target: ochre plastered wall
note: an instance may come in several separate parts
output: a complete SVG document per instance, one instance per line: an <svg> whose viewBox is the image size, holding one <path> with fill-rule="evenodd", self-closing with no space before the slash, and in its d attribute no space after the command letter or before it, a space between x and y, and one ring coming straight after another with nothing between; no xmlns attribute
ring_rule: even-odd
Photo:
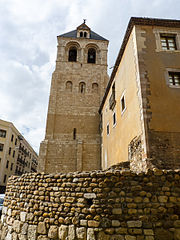
<svg viewBox="0 0 180 240"><path fill-rule="evenodd" d="M143 140L143 135L144 131L142 118L141 113L141 90L139 84L139 78L136 43L135 27L131 34L129 39L121 61L116 74L114 80L112 84L115 83L115 96L116 104L113 110L109 109L109 99L111 95L112 91L112 86L109 92L102 110L103 125L102 134L102 168L104 169L114 164L124 161L128 161L128 147L130 143L134 138L138 138L140 136L142 144ZM124 94L126 109L122 114L121 107L121 98ZM117 125L113 126L113 115L114 111L116 114L116 124ZM109 124L110 133L107 136L107 124Z"/></svg>
<svg viewBox="0 0 180 240"><path fill-rule="evenodd" d="M180 126L179 122L180 118L180 109L179 105L180 99L180 88L169 87L168 80L168 71L180 71L180 54L179 41L180 29L175 28L161 27L153 26L155 27L141 26L137 26L137 44L139 60L139 65L141 80L145 87L142 90L142 97L144 100L144 117L146 125L148 144L148 156L152 164L159 168L171 168L171 169L180 167ZM177 34L176 40L178 49L174 51L162 50L160 40L160 33L169 34Z"/></svg>
<svg viewBox="0 0 180 240"><path fill-rule="evenodd" d="M100 119L98 111L108 80L107 71L107 53L108 41L102 40L84 39L80 38L74 39L72 38L58 37L58 50L57 55L56 68L53 74L52 79L50 96L45 140L41 143L39 171L52 172L62 172L100 169L100 130L99 132ZM76 46L78 50L77 53L77 62L68 62L68 52L70 46ZM87 63L87 54L89 46L96 49L96 63L94 64ZM79 82L83 82L86 84L85 93L80 93L79 88ZM66 87L67 80L72 82L72 91L68 91ZM92 88L93 83L99 84L97 91ZM76 129L76 139L74 139L73 130Z"/></svg>

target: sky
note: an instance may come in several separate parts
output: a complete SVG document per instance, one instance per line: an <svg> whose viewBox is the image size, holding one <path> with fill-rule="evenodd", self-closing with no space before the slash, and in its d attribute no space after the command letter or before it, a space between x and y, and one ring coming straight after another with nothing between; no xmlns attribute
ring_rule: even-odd
<svg viewBox="0 0 180 240"><path fill-rule="evenodd" d="M75 29L83 22L83 19L87 19L86 24L94 31L105 38L109 40L108 59L108 64L109 74L118 54L130 17L152 17L157 18L180 19L180 0L114 0L0 0L0 119L13 122L15 126L32 146L38 154L40 143L45 138L45 132L51 77L55 67L57 48L57 36Z"/></svg>

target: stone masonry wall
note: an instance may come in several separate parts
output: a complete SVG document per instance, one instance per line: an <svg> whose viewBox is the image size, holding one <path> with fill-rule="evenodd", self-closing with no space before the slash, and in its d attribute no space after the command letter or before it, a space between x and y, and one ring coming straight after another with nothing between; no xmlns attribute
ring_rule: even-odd
<svg viewBox="0 0 180 240"><path fill-rule="evenodd" d="M107 171L78 172L65 174L51 174L51 175L40 173L26 174L20 177L11 177L8 182L2 217L1 218L0 229L0 240L48 240L52 239L71 240L163 240L180 240L180 171L164 171L155 169L146 173L135 174L129 170L108 169Z"/></svg>

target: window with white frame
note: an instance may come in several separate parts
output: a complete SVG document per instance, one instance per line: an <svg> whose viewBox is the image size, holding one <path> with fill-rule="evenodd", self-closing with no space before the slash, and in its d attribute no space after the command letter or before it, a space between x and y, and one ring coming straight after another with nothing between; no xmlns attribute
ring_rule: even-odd
<svg viewBox="0 0 180 240"><path fill-rule="evenodd" d="M180 87L180 72L170 72L172 71L168 72L169 78L169 86L174 87Z"/></svg>
<svg viewBox="0 0 180 240"><path fill-rule="evenodd" d="M177 50L176 39L176 35L170 35L164 34L160 34L160 37L162 50L170 50L172 51Z"/></svg>

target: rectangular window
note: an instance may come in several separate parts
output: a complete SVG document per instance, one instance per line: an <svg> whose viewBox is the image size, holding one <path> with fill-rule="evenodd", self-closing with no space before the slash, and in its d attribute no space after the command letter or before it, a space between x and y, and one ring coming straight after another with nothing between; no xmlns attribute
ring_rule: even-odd
<svg viewBox="0 0 180 240"><path fill-rule="evenodd" d="M175 86L180 87L180 72L168 72L169 76L169 86Z"/></svg>
<svg viewBox="0 0 180 240"><path fill-rule="evenodd" d="M15 145L17 145L17 137L15 140Z"/></svg>
<svg viewBox="0 0 180 240"><path fill-rule="evenodd" d="M13 168L13 163L11 163L11 167L10 169L12 172Z"/></svg>
<svg viewBox="0 0 180 240"><path fill-rule="evenodd" d="M5 183L6 181L7 175L5 173L3 182Z"/></svg>
<svg viewBox="0 0 180 240"><path fill-rule="evenodd" d="M177 50L176 41L176 36L174 35L167 35L161 34L160 36L161 42L161 46L163 50L170 50L174 51L172 50Z"/></svg>
<svg viewBox="0 0 180 240"><path fill-rule="evenodd" d="M8 159L6 163L6 168L8 168L9 164L9 163Z"/></svg>
<svg viewBox="0 0 180 240"><path fill-rule="evenodd" d="M113 116L113 126L117 125L116 124L116 113L114 111Z"/></svg>
<svg viewBox="0 0 180 240"><path fill-rule="evenodd" d="M9 156L11 153L11 147L9 147Z"/></svg>
<svg viewBox="0 0 180 240"><path fill-rule="evenodd" d="M108 136L110 131L109 130L109 124L107 124L107 134Z"/></svg>
<svg viewBox="0 0 180 240"><path fill-rule="evenodd" d="M5 138L6 136L6 130L0 129L0 137Z"/></svg>
<svg viewBox="0 0 180 240"><path fill-rule="evenodd" d="M11 137L11 142L13 142L14 137L13 133Z"/></svg>
<svg viewBox="0 0 180 240"><path fill-rule="evenodd" d="M112 93L109 99L109 109L113 110L116 104L115 95L115 82L112 87Z"/></svg>
<svg viewBox="0 0 180 240"><path fill-rule="evenodd" d="M13 152L13 159L15 156L15 149Z"/></svg>
<svg viewBox="0 0 180 240"><path fill-rule="evenodd" d="M4 145L5 144L1 144L0 142L0 151L3 151Z"/></svg>

